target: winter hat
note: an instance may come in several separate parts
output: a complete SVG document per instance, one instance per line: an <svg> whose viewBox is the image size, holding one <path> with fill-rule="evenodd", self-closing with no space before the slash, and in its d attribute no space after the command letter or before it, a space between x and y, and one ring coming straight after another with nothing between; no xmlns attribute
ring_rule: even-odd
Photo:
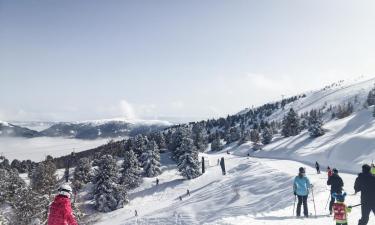
<svg viewBox="0 0 375 225"><path fill-rule="evenodd" d="M305 173L305 170L302 166L301 168L300 166L299 171L300 174Z"/></svg>
<svg viewBox="0 0 375 225"><path fill-rule="evenodd" d="M335 168L334 167L333 172L334 174L338 174L338 170Z"/></svg>
<svg viewBox="0 0 375 225"><path fill-rule="evenodd" d="M65 183L67 184L62 184L58 189L59 195L63 195L69 197L69 199L72 192L72 189L69 184Z"/></svg>
<svg viewBox="0 0 375 225"><path fill-rule="evenodd" d="M371 169L371 168L368 164L364 164L362 167L362 172L365 173L370 173Z"/></svg>
<svg viewBox="0 0 375 225"><path fill-rule="evenodd" d="M346 193L345 192L342 194L333 193L332 196L334 198L339 202L344 202L345 201Z"/></svg>

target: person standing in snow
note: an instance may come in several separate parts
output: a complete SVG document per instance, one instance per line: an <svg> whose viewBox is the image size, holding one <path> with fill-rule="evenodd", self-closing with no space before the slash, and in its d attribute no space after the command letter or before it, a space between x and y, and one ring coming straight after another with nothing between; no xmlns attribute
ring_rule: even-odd
<svg viewBox="0 0 375 225"><path fill-rule="evenodd" d="M187 191L187 195L190 196L190 192L188 188Z"/></svg>
<svg viewBox="0 0 375 225"><path fill-rule="evenodd" d="M371 174L374 175L375 175L375 165L373 162L371 165Z"/></svg>
<svg viewBox="0 0 375 225"><path fill-rule="evenodd" d="M135 212L135 217L138 217L138 213L136 209Z"/></svg>
<svg viewBox="0 0 375 225"><path fill-rule="evenodd" d="M348 223L348 213L350 213L352 208L351 207L350 205L349 207L343 202L345 201L346 193L343 194L333 193L332 196L334 198L338 201L337 202L333 204L334 220L335 218L336 224L337 225L347 225Z"/></svg>
<svg viewBox="0 0 375 225"><path fill-rule="evenodd" d="M335 167L333 170L333 175L328 178L327 185L331 186L331 191L330 189L331 196L331 200L329 206L329 210L331 216L332 213L332 208L335 201L335 198L332 193L341 194L343 189L344 184L342 178L339 176L338 171Z"/></svg>
<svg viewBox="0 0 375 225"><path fill-rule="evenodd" d="M301 213L301 206L303 205L304 212L304 216L308 218L308 209L307 200L311 185L309 180L306 176L305 174L305 170L302 166L300 169L299 167L299 172L298 176L295 177L294 182L293 188L294 194L298 197L297 212L297 217L300 217Z"/></svg>
<svg viewBox="0 0 375 225"><path fill-rule="evenodd" d="M369 220L369 216L371 212L372 211L375 215L375 176L371 174L371 167L366 164L362 166L362 173L360 173L356 179L354 187L355 191L355 193L361 192L361 210L362 216L360 220L359 221L358 225L367 225Z"/></svg>
<svg viewBox="0 0 375 225"><path fill-rule="evenodd" d="M156 183L157 187L159 184L159 180L160 179L156 178Z"/></svg>
<svg viewBox="0 0 375 225"><path fill-rule="evenodd" d="M317 171L317 174L320 174L320 166L318 162L316 160L315 167Z"/></svg>
<svg viewBox="0 0 375 225"><path fill-rule="evenodd" d="M55 198L52 204L50 205L48 219L48 225L78 225L78 224L73 214L73 212L71 206L70 198L72 193L72 189L69 184L64 184L60 186L58 190L58 194Z"/></svg>

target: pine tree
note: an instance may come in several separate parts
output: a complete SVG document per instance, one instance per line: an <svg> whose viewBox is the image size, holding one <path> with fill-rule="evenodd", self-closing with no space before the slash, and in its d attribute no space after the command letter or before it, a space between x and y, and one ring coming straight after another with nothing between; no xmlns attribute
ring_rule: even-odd
<svg viewBox="0 0 375 225"><path fill-rule="evenodd" d="M249 141L251 141L251 131L247 130L245 131L244 131L241 138L239 142L239 145L241 145Z"/></svg>
<svg viewBox="0 0 375 225"><path fill-rule="evenodd" d="M111 155L103 155L100 159L98 163L98 168L95 172L95 175L93 181L94 186L93 190L93 194L95 202L95 207L98 211L103 212L107 212L115 210L123 207L128 201L127 193L124 187L120 185L117 177L118 169L116 162Z"/></svg>
<svg viewBox="0 0 375 225"><path fill-rule="evenodd" d="M139 186L141 182L141 172L139 166L139 162L135 154L132 150L130 150L125 152L124 157L124 161L122 165L122 173L121 182L126 188L127 189L131 189L135 188Z"/></svg>
<svg viewBox="0 0 375 225"><path fill-rule="evenodd" d="M215 137L212 142L211 145L211 151L218 151L222 150L223 146L222 145L221 140L219 135L215 135Z"/></svg>
<svg viewBox="0 0 375 225"><path fill-rule="evenodd" d="M90 182L92 178L92 167L89 159L87 158L81 158L78 162L73 174L73 183L76 190L78 190L82 188L83 186L84 185Z"/></svg>
<svg viewBox="0 0 375 225"><path fill-rule="evenodd" d="M240 129L239 129L236 127L232 127L230 128L229 129L227 135L226 133L226 138L224 139L228 142L226 143L231 143L237 141L241 138L241 134Z"/></svg>
<svg viewBox="0 0 375 225"><path fill-rule="evenodd" d="M264 145L267 144L271 143L273 136L272 130L270 128L266 127L263 129L262 136L262 142Z"/></svg>
<svg viewBox="0 0 375 225"><path fill-rule="evenodd" d="M192 128L192 137L195 145L198 150L198 151L203 152L205 151L208 145L208 135L206 130L203 124L201 123L195 123Z"/></svg>
<svg viewBox="0 0 375 225"><path fill-rule="evenodd" d="M133 150L137 157L141 157L146 147L147 141L148 143L147 137L146 137L142 135L137 135L134 140L133 145Z"/></svg>
<svg viewBox="0 0 375 225"><path fill-rule="evenodd" d="M373 117L375 117L375 105L373 108Z"/></svg>
<svg viewBox="0 0 375 225"><path fill-rule="evenodd" d="M295 136L299 134L300 132L300 128L299 117L292 108L291 108L287 115L283 118L282 125L282 135L285 137Z"/></svg>
<svg viewBox="0 0 375 225"><path fill-rule="evenodd" d="M369 93L367 98L367 102L368 106L370 106L375 105L375 86Z"/></svg>
<svg viewBox="0 0 375 225"><path fill-rule="evenodd" d="M188 179L193 179L201 175L200 168L200 166L198 156L198 151L195 146L193 140L189 138L184 138L180 147L179 146L179 150L182 154L179 159L178 166L179 171L180 171L182 176Z"/></svg>
<svg viewBox="0 0 375 225"><path fill-rule="evenodd" d="M41 194L51 194L57 182L56 175L55 176L56 171L56 167L54 163L53 162L53 158L47 156L46 160L38 164L38 165L33 171L31 175L31 186L33 190L40 193Z"/></svg>
<svg viewBox="0 0 375 225"><path fill-rule="evenodd" d="M147 146L146 151L142 156L142 165L144 172L145 176L150 177L154 177L160 174L161 173L160 166L160 155L158 147L155 141L150 141Z"/></svg>
<svg viewBox="0 0 375 225"><path fill-rule="evenodd" d="M253 143L258 144L260 141L260 135L257 129L254 129L250 131L250 139Z"/></svg>
<svg viewBox="0 0 375 225"><path fill-rule="evenodd" d="M321 114L316 110L311 110L308 119L308 130L311 137L318 137L324 135L325 132L323 128L322 129L323 123L323 122Z"/></svg>
<svg viewBox="0 0 375 225"><path fill-rule="evenodd" d="M182 142L182 140L186 138L190 138L191 134L191 132L189 128L185 126L182 125L182 126L177 127L175 131L172 133L170 138L171 138L170 142L168 146L168 149L172 152L172 156L175 161L179 161L178 160L182 153L180 152L179 151L179 147L181 146Z"/></svg>
<svg viewBox="0 0 375 225"><path fill-rule="evenodd" d="M47 196L38 193L34 191L29 187L25 187L18 190L17 197L14 202L13 206L15 210L16 219L15 224L21 225L40 224L35 221L46 221L48 214L49 200Z"/></svg>
<svg viewBox="0 0 375 225"><path fill-rule="evenodd" d="M25 182L20 178L17 170L15 169L6 170L4 169L0 169L0 205L5 202L12 203L18 194L18 191L22 188L26 186Z"/></svg>

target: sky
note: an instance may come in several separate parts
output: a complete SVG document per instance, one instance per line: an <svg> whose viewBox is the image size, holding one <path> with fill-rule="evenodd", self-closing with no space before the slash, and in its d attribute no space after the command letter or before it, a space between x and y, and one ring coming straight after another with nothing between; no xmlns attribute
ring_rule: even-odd
<svg viewBox="0 0 375 225"><path fill-rule="evenodd" d="M266 0L262 1L194 0L187 1L171 0L100 1L96 0L0 0L0 120L69 121L109 118L146 119L179 118L200 119L217 117L235 113L245 108L281 99L282 95L288 96L319 88L338 80L361 76L375 76L375 1L319 0Z"/></svg>

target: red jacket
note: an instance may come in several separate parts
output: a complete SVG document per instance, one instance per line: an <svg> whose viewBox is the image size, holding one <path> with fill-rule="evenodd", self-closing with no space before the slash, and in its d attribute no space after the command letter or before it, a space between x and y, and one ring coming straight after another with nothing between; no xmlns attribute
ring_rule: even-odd
<svg viewBox="0 0 375 225"><path fill-rule="evenodd" d="M48 225L78 225L75 218L74 218L71 206L71 203L69 198L63 195L59 195L57 196L56 196L54 201L50 206L48 220Z"/></svg>
<svg viewBox="0 0 375 225"><path fill-rule="evenodd" d="M332 170L328 170L328 177L331 177L333 175L333 171Z"/></svg>

